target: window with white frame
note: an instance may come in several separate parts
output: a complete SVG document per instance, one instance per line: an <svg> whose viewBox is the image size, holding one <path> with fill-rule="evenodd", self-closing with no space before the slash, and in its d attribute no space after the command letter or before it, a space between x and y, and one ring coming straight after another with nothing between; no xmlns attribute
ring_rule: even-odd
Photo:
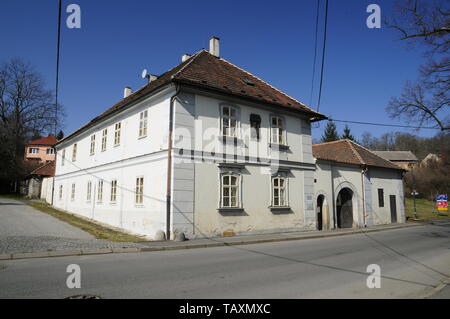
<svg viewBox="0 0 450 319"><path fill-rule="evenodd" d="M121 133L121 122L119 122L115 124L114 142L114 144L115 146L120 145Z"/></svg>
<svg viewBox="0 0 450 319"><path fill-rule="evenodd" d="M277 177L272 177L272 206L275 207L286 207L288 206L287 199L287 178L282 176L275 176Z"/></svg>
<svg viewBox="0 0 450 319"><path fill-rule="evenodd" d="M236 137L237 135L237 109L234 107L225 105L221 107L222 129L222 134L223 136L232 137Z"/></svg>
<svg viewBox="0 0 450 319"><path fill-rule="evenodd" d="M103 198L103 180L99 180L98 183L98 189L97 200L98 202L102 202Z"/></svg>
<svg viewBox="0 0 450 319"><path fill-rule="evenodd" d="M92 195L92 183L93 182L89 181L87 183L87 198L86 196L87 201L91 201Z"/></svg>
<svg viewBox="0 0 450 319"><path fill-rule="evenodd" d="M147 136L147 126L148 114L148 110L146 110L140 113L139 131L139 137L143 137Z"/></svg>
<svg viewBox="0 0 450 319"><path fill-rule="evenodd" d="M90 155L94 155L95 153L95 141L96 137L94 133L92 136L91 134L90 143Z"/></svg>
<svg viewBox="0 0 450 319"><path fill-rule="evenodd" d="M117 201L117 180L113 180L112 179L111 184L110 200L113 204L114 203Z"/></svg>
<svg viewBox="0 0 450 319"><path fill-rule="evenodd" d="M47 148L46 153L46 154L50 154L48 155L53 154L54 154L54 149L52 148Z"/></svg>
<svg viewBox="0 0 450 319"><path fill-rule="evenodd" d="M76 142L73 146L72 155L72 162L75 162L76 161L77 153L77 146Z"/></svg>
<svg viewBox="0 0 450 319"><path fill-rule="evenodd" d="M239 185L240 181L240 176L236 174L223 174L221 177L221 208L236 208L240 207Z"/></svg>
<svg viewBox="0 0 450 319"><path fill-rule="evenodd" d="M64 166L65 162L65 156L66 152L65 148L62 152L62 157L61 166Z"/></svg>
<svg viewBox="0 0 450 319"><path fill-rule="evenodd" d="M59 188L59 200L62 200L63 196L63 185L60 185Z"/></svg>
<svg viewBox="0 0 450 319"><path fill-rule="evenodd" d="M102 133L102 141L101 152L106 151L107 143L107 129L104 129Z"/></svg>
<svg viewBox="0 0 450 319"><path fill-rule="evenodd" d="M144 178L143 177L140 177L136 178L135 197L135 204L143 204L144 184Z"/></svg>
<svg viewBox="0 0 450 319"><path fill-rule="evenodd" d="M71 194L71 201L74 201L75 199L75 183L72 183Z"/></svg>
<svg viewBox="0 0 450 319"><path fill-rule="evenodd" d="M271 143L277 144L284 145L286 144L285 137L285 129L284 122L283 118L282 118L278 116L272 116L271 119Z"/></svg>
<svg viewBox="0 0 450 319"><path fill-rule="evenodd" d="M30 154L38 154L39 153L39 149L37 148L30 148L29 151Z"/></svg>

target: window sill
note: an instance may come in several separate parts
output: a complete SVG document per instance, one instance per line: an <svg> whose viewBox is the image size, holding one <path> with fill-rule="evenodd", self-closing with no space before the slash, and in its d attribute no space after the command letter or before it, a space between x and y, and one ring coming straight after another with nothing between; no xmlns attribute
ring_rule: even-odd
<svg viewBox="0 0 450 319"><path fill-rule="evenodd" d="M269 209L273 211L274 210L281 210L285 211L287 210L291 210L291 207L289 206L269 206Z"/></svg>
<svg viewBox="0 0 450 319"><path fill-rule="evenodd" d="M143 139L147 137L147 135L143 136L139 136L138 139L139 140Z"/></svg>
<svg viewBox="0 0 450 319"><path fill-rule="evenodd" d="M218 140L225 144L230 144L239 145L237 144L241 145L243 144L243 140L237 137L225 136L221 135L223 136L218 136Z"/></svg>
<svg viewBox="0 0 450 319"><path fill-rule="evenodd" d="M243 208L239 207L221 207L217 209L220 212L243 212L244 210Z"/></svg>
<svg viewBox="0 0 450 319"><path fill-rule="evenodd" d="M287 145L283 144L270 143L269 146L270 148L274 148L279 150L282 151L286 151L290 149L291 148Z"/></svg>
<svg viewBox="0 0 450 319"><path fill-rule="evenodd" d="M142 204L135 204L135 206L134 204L135 208L142 208L146 207Z"/></svg>

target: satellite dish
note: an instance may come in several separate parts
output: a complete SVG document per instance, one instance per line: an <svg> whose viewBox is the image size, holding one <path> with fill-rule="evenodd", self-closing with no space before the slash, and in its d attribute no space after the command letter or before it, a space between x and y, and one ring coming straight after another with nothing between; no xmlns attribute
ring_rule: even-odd
<svg viewBox="0 0 450 319"><path fill-rule="evenodd" d="M142 72L141 76L144 80L144 78L148 78L149 76L147 68L146 70L145 68Z"/></svg>

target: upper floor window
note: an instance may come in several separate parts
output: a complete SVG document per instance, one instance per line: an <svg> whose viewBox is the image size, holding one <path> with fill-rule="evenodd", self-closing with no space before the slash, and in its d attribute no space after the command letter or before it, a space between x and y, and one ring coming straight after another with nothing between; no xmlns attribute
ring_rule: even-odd
<svg viewBox="0 0 450 319"><path fill-rule="evenodd" d="M287 203L287 182L285 177L281 177L279 176L277 177L273 177L272 180L272 206L275 207L284 207L288 206Z"/></svg>
<svg viewBox="0 0 450 319"><path fill-rule="evenodd" d="M74 162L76 161L77 153L77 146L76 142L73 146L72 159L73 163Z"/></svg>
<svg viewBox="0 0 450 319"><path fill-rule="evenodd" d="M90 147L90 155L94 155L95 153L95 134L91 136Z"/></svg>
<svg viewBox="0 0 450 319"><path fill-rule="evenodd" d="M47 154L54 154L54 149L52 148L47 148L46 153Z"/></svg>
<svg viewBox="0 0 450 319"><path fill-rule="evenodd" d="M236 174L225 174L221 176L221 207L226 208L236 208L240 207L239 188L239 182L240 176Z"/></svg>
<svg viewBox="0 0 450 319"><path fill-rule="evenodd" d="M250 138L259 140L260 139L260 135L261 119L260 115L256 114L252 114L251 113L250 118L251 137Z"/></svg>
<svg viewBox="0 0 450 319"><path fill-rule="evenodd" d="M144 184L144 178L143 177L139 177L137 178L136 179L135 198L135 203L138 204L143 204Z"/></svg>
<svg viewBox="0 0 450 319"><path fill-rule="evenodd" d="M37 148L30 148L29 151L30 154L38 154L39 153L39 149Z"/></svg>
<svg viewBox="0 0 450 319"><path fill-rule="evenodd" d="M140 113L139 134L139 137L143 137L147 136L147 124L148 114L148 110L146 110Z"/></svg>
<svg viewBox="0 0 450 319"><path fill-rule="evenodd" d="M283 118L282 118L278 116L272 116L271 119L271 143L277 144L284 145L286 144L285 137L285 127Z"/></svg>
<svg viewBox="0 0 450 319"><path fill-rule="evenodd" d="M115 146L120 144L121 134L121 122L115 124L114 143Z"/></svg>
<svg viewBox="0 0 450 319"><path fill-rule="evenodd" d="M231 106L222 106L221 112L222 111L221 117L222 119L222 135L225 136L232 137L236 137L237 135L237 109Z"/></svg>
<svg viewBox="0 0 450 319"><path fill-rule="evenodd" d="M110 201L113 203L115 203L117 199L117 180L113 180L112 179L111 184Z"/></svg>
<svg viewBox="0 0 450 319"><path fill-rule="evenodd" d="M66 152L65 148L62 152L62 157L61 166L64 166L65 162L65 156Z"/></svg>
<svg viewBox="0 0 450 319"><path fill-rule="evenodd" d="M104 129L102 133L102 141L101 152L106 151L107 141L107 129Z"/></svg>

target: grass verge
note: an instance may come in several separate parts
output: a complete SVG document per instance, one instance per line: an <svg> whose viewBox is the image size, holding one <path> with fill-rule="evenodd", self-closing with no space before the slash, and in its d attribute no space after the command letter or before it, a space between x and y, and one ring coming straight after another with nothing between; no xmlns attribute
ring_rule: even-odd
<svg viewBox="0 0 450 319"><path fill-rule="evenodd" d="M449 211L437 211L436 202L423 199L416 199L416 207L417 215L418 219L423 220L432 220L439 219L450 218ZM414 217L414 202L412 198L405 198L405 208L407 217L413 219Z"/></svg>
<svg viewBox="0 0 450 319"><path fill-rule="evenodd" d="M93 235L99 239L103 239L115 242L140 242L145 240L141 237L137 236L118 231L98 224L71 214L57 210L48 205L44 203L38 202L28 201L26 204L40 211L50 215L61 220L81 229Z"/></svg>

